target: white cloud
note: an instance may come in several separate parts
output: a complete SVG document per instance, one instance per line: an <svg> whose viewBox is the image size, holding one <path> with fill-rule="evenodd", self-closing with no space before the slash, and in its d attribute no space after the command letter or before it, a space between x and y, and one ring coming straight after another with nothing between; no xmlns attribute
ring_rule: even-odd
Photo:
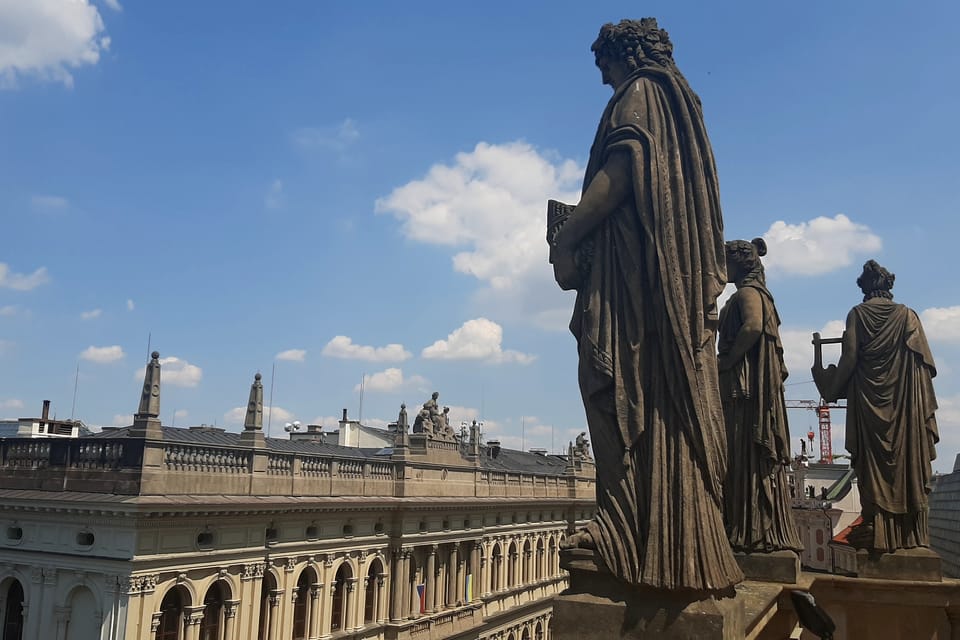
<svg viewBox="0 0 960 640"><path fill-rule="evenodd" d="M281 208L284 202L284 195L283 191L284 187L282 180L276 178L271 184L264 198L264 207L270 210L275 210Z"/></svg>
<svg viewBox="0 0 960 640"><path fill-rule="evenodd" d="M188 410L184 409L179 409L174 411L174 418L184 418L188 416L189 414Z"/></svg>
<svg viewBox="0 0 960 640"><path fill-rule="evenodd" d="M115 414L112 419L111 425L120 427L129 426L133 424L133 414Z"/></svg>
<svg viewBox="0 0 960 640"><path fill-rule="evenodd" d="M306 350L300 349L289 349L276 354L275 359L282 361L305 362Z"/></svg>
<svg viewBox="0 0 960 640"><path fill-rule="evenodd" d="M23 409L25 405L22 400L11 398L12 399L0 400L0 410L16 410Z"/></svg>
<svg viewBox="0 0 960 640"><path fill-rule="evenodd" d="M275 405L272 408L264 405L263 412L263 428L266 429L268 424L272 427L278 425L282 428L283 423L295 421L296 414L284 408ZM232 409L224 414L224 420L227 425L242 425L246 416L247 406L240 406Z"/></svg>
<svg viewBox="0 0 960 640"><path fill-rule="evenodd" d="M813 354L812 335L815 329L794 329L782 326L780 333L784 351L785 364L790 375L786 384L797 383L812 379L811 370L813 363ZM822 338L838 338L842 336L846 324L840 320L831 320L818 330ZM837 363L840 353L840 345L822 345L824 366Z"/></svg>
<svg viewBox="0 0 960 640"><path fill-rule="evenodd" d="M868 256L877 252L882 248L882 240L865 225L853 222L844 214L838 214L832 218L822 216L797 224L789 224L783 221L776 221L763 236L768 246L768 253L764 263L767 271L773 274L779 273L795 275L817 276L850 265L856 256Z"/></svg>
<svg viewBox="0 0 960 640"><path fill-rule="evenodd" d="M95 319L100 317L102 313L101 309L97 308L92 310L87 311L83 311L80 315L81 319L86 320Z"/></svg>
<svg viewBox="0 0 960 640"><path fill-rule="evenodd" d="M951 343L960 343L960 305L949 307L939 308L935 307L924 310L920 315L925 332L930 340Z"/></svg>
<svg viewBox="0 0 960 640"><path fill-rule="evenodd" d="M19 312L19 308L15 305L7 305L0 307L0 317L11 317L15 316Z"/></svg>
<svg viewBox="0 0 960 640"><path fill-rule="evenodd" d="M50 195L35 195L30 198L31 207L36 211L42 213L51 213L64 210L69 206L69 202L65 197Z"/></svg>
<svg viewBox="0 0 960 640"><path fill-rule="evenodd" d="M159 360L161 367L161 380L163 384L182 387L197 387L202 378L202 369L199 367L177 357L166 357ZM143 376L142 369L138 377Z"/></svg>
<svg viewBox="0 0 960 640"><path fill-rule="evenodd" d="M393 214L402 224L402 234L416 242L447 247L455 251L452 261L454 270L473 276L484 285L477 301L486 308L496 308L502 313L514 313L517 319L553 329L563 328L570 318L571 296L560 291L553 280L545 237L545 209L548 198L574 203L578 202L582 170L574 161L550 158L523 141L499 145L481 142L470 152L458 153L452 164L438 164L431 167L424 178L407 183L376 202L376 212Z"/></svg>
<svg viewBox="0 0 960 640"><path fill-rule="evenodd" d="M22 274L10 271L9 266L5 263L0 263L0 288L8 288L19 291L28 291L48 282L49 278L46 267L40 267L30 274ZM0 24L2 24L2 19L0 19Z"/></svg>
<svg viewBox="0 0 960 640"><path fill-rule="evenodd" d="M446 340L439 340L422 350L422 357L429 359L454 360L477 360L493 363L504 363L515 362L521 364L528 364L534 361L535 356L511 350L502 350L503 329L500 325L485 318L477 318L466 322L448 336Z"/></svg>
<svg viewBox="0 0 960 640"><path fill-rule="evenodd" d="M338 416L317 416L307 424L320 425L325 429L338 429L340 417Z"/></svg>
<svg viewBox="0 0 960 640"><path fill-rule="evenodd" d="M119 0L102 0L104 5L111 9L115 11L122 11L122 7L118 1Z"/></svg>
<svg viewBox="0 0 960 640"><path fill-rule="evenodd" d="M337 151L343 151L361 137L355 121L348 118L336 126L320 127L304 127L297 130L292 134L292 139L295 145L304 149L325 149Z"/></svg>
<svg viewBox="0 0 960 640"><path fill-rule="evenodd" d="M193 388L198 386L202 378L202 368L175 356L158 359L161 366L161 381L162 385ZM142 367L134 371L133 378L139 380L143 380L145 369Z"/></svg>
<svg viewBox="0 0 960 640"><path fill-rule="evenodd" d="M326 344L322 352L323 356L345 359L360 360L372 362L401 362L410 358L412 354L404 349L403 345L394 342L383 347L377 347L355 344L348 336L337 335Z"/></svg>
<svg viewBox="0 0 960 640"><path fill-rule="evenodd" d="M102 364L115 362L122 359L125 355L121 347L116 344L111 346L99 347L91 346L80 353L79 357L84 360Z"/></svg>
<svg viewBox="0 0 960 640"><path fill-rule="evenodd" d="M73 85L71 70L86 65L96 65L102 53L109 49L110 39L106 34L104 24L98 9L86 0L0 0L0 24L4 25L0 33L0 88L15 88L21 76L32 76L44 81L58 81L69 87Z"/></svg>
<svg viewBox="0 0 960 640"><path fill-rule="evenodd" d="M135 304L133 300L131 299L127 299L126 303L126 307L128 311L133 311L135 308Z"/></svg>
<svg viewBox="0 0 960 640"><path fill-rule="evenodd" d="M405 389L425 390L428 385L428 381L419 375L405 377L400 368L389 368L383 371L363 376L363 390L367 392L392 392ZM362 386L358 383L353 391L360 391Z"/></svg>

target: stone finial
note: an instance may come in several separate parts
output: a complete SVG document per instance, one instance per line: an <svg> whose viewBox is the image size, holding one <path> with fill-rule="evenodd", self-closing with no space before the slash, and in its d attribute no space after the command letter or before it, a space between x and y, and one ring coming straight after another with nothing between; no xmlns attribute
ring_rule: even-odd
<svg viewBox="0 0 960 640"><path fill-rule="evenodd" d="M151 354L151 359L146 366L144 382L137 417L148 418L158 418L160 414L160 372L161 366L159 362L159 352L155 351Z"/></svg>
<svg viewBox="0 0 960 640"><path fill-rule="evenodd" d="M144 382L137 414L135 414L131 434L136 437L142 437L153 440L162 439L162 429L159 417L160 413L160 387L161 383L159 353L155 350L151 355L151 360L146 364Z"/></svg>
<svg viewBox="0 0 960 640"><path fill-rule="evenodd" d="M255 379L251 386L244 425L244 431L253 430L262 431L263 415L263 387L261 381L262 375L259 372L255 374Z"/></svg>

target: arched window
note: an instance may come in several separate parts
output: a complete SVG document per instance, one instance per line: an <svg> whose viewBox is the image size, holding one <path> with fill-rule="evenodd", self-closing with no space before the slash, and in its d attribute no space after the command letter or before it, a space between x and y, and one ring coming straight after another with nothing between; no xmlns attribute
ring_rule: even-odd
<svg viewBox="0 0 960 640"><path fill-rule="evenodd" d="M558 559L556 543L555 539L552 536L549 541L547 567L547 573L549 577L555 577L558 571Z"/></svg>
<svg viewBox="0 0 960 640"><path fill-rule="evenodd" d="M521 637L521 640L531 640L529 629L525 627L523 630Z"/></svg>
<svg viewBox="0 0 960 640"><path fill-rule="evenodd" d="M183 587L175 586L167 592L160 604L160 618L156 634L156 640L179 640L181 636L181 631L184 627L184 607L190 603L189 595Z"/></svg>
<svg viewBox="0 0 960 640"><path fill-rule="evenodd" d="M516 542L512 542L509 548L508 556L507 575L507 587L510 588L516 586L517 574L516 569L518 554Z"/></svg>
<svg viewBox="0 0 960 640"><path fill-rule="evenodd" d="M20 582L13 578L9 583L6 595L6 602L4 610L4 616L2 640L22 640L23 623L24 592Z"/></svg>
<svg viewBox="0 0 960 640"><path fill-rule="evenodd" d="M535 628L535 640L544 640L544 635L542 622L538 621Z"/></svg>
<svg viewBox="0 0 960 640"><path fill-rule="evenodd" d="M65 640L86 640L90 638L95 638L100 636L102 622L96 612L99 609L96 598L90 589L82 586L73 589L67 601L70 613L66 626Z"/></svg>
<svg viewBox="0 0 960 640"><path fill-rule="evenodd" d="M543 580L546 576L545 563L546 559L545 558L544 543L541 537L537 542L535 575L532 577L536 580Z"/></svg>
<svg viewBox="0 0 960 640"><path fill-rule="evenodd" d="M502 555L499 543L495 544L491 553L491 576L490 591L495 592L500 590L500 582L502 567Z"/></svg>
<svg viewBox="0 0 960 640"><path fill-rule="evenodd" d="M212 584L206 594L203 602L204 606L202 619L200 625L200 640L220 640L221 630L224 625L224 603L227 598L225 585L221 580Z"/></svg>
<svg viewBox="0 0 960 640"><path fill-rule="evenodd" d="M349 578L353 576L348 563L344 562L340 566L337 572L333 586L333 592L331 618L331 631L336 631L344 628L346 617L346 591Z"/></svg>
<svg viewBox="0 0 960 640"><path fill-rule="evenodd" d="M293 617L293 629L292 636L293 640L305 640L308 636L308 629L313 601L311 598L311 586L316 582L314 570L310 568L306 568L302 572L298 580L294 597L295 597Z"/></svg>
<svg viewBox="0 0 960 640"><path fill-rule="evenodd" d="M265 571L261 585L260 612L258 635L259 640L269 640L272 625L275 624L273 617L274 609L272 605L272 592L276 590L276 581L273 575L270 571Z"/></svg>
<svg viewBox="0 0 960 640"><path fill-rule="evenodd" d="M523 554L521 560L521 584L525 585L530 583L532 579L532 562L533 558L531 542L528 539L523 546Z"/></svg>
<svg viewBox="0 0 960 640"><path fill-rule="evenodd" d="M365 590L364 609L364 624L376 622L378 603L378 584L379 576L382 572L382 565L379 559L374 559L369 568Z"/></svg>

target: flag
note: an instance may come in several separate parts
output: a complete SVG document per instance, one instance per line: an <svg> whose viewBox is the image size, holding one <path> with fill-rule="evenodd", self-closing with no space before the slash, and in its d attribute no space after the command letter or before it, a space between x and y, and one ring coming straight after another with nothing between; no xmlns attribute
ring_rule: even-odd
<svg viewBox="0 0 960 640"><path fill-rule="evenodd" d="M426 613L426 609L425 594L426 593L425 584L420 584L416 586L417 591L419 600L419 613L422 614Z"/></svg>

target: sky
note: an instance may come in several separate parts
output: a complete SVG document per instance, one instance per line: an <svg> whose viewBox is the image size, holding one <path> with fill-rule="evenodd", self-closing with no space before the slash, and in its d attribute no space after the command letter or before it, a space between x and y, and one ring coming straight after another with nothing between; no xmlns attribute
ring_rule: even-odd
<svg viewBox="0 0 960 640"><path fill-rule="evenodd" d="M576 379L576 345L567 328L574 297L554 285L543 235L547 198L577 202L590 143L611 89L602 85L589 48L602 23L650 15L671 33L676 62L700 97L717 162L726 238L766 238L768 284L778 303L788 366L787 399L813 401L811 332L838 337L846 314L861 298L855 280L864 261L873 257L897 274L895 297L920 313L938 366L939 471L949 471L960 448L960 286L951 271L960 224L959 83L960 5L954 2L645 2L367 2L361 3L90 0L0 0L0 211L4 241L0 254L0 417L35 416L48 398L56 415L98 426L130 424L150 349L162 356L161 418L166 425L216 425L239 431L252 377L263 372L273 437L293 420L335 428L341 409L375 427L395 420L402 401L414 412L436 389L455 427L465 420L482 419L486 436L511 447L562 449L586 426ZM794 448L817 420L811 410L790 411ZM843 450L843 411L834 411L834 451Z"/></svg>

